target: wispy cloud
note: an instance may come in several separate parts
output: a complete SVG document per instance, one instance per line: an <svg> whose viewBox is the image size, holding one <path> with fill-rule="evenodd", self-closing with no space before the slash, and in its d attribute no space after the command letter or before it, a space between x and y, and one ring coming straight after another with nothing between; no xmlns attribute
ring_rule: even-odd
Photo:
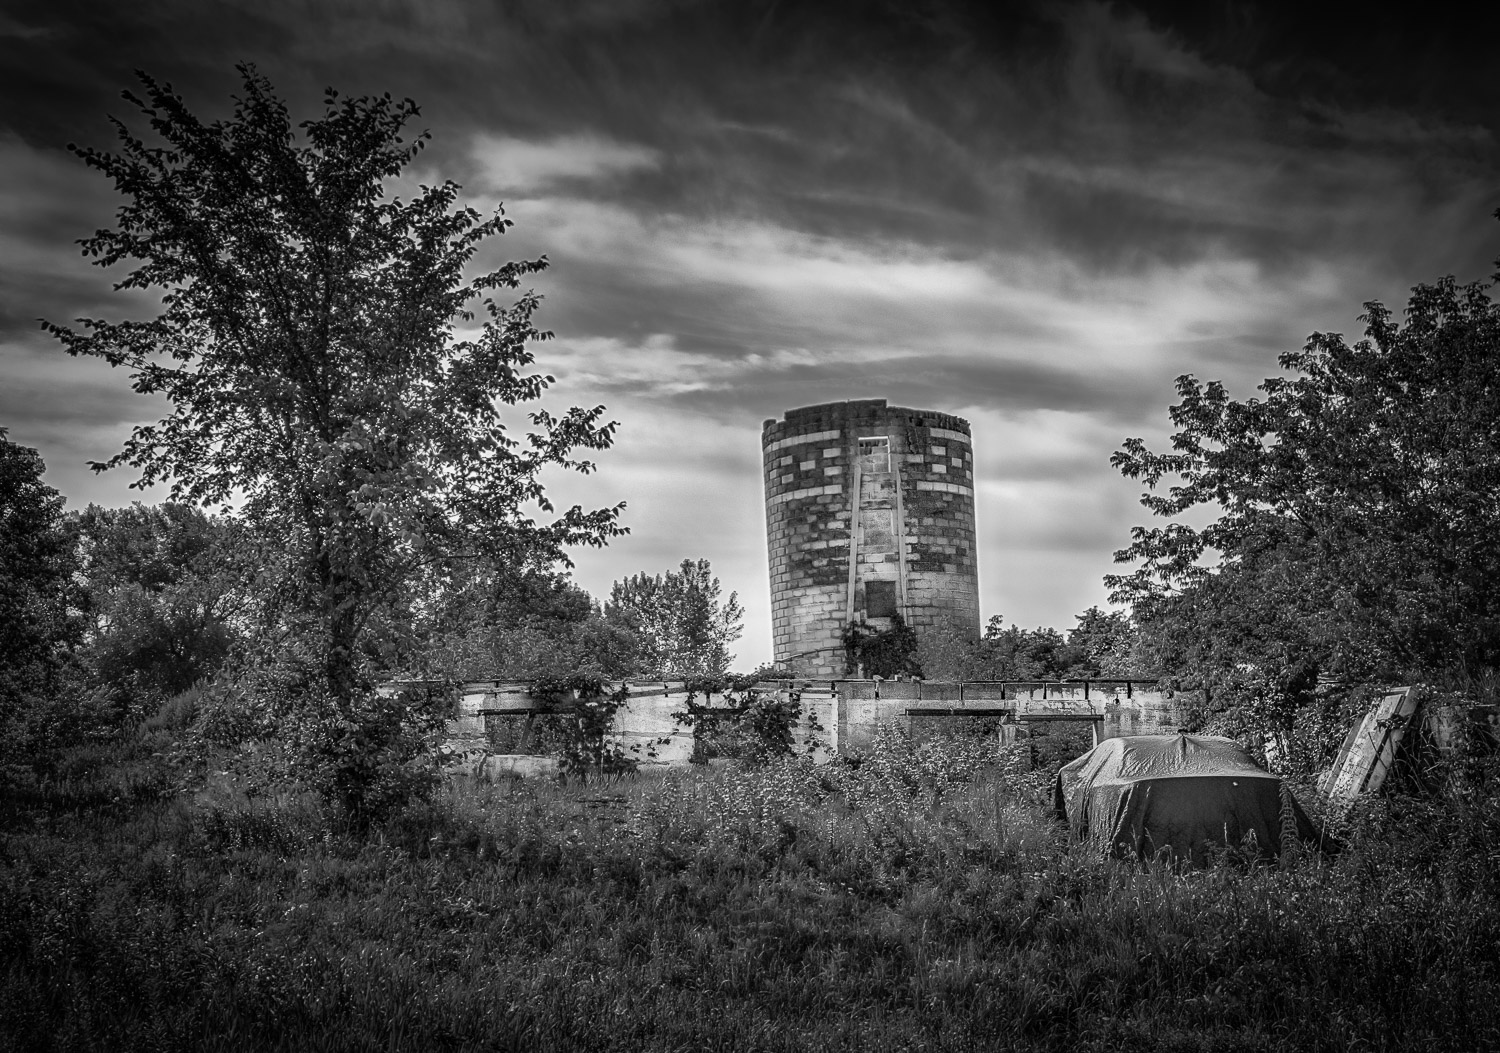
<svg viewBox="0 0 1500 1053"><path fill-rule="evenodd" d="M0 14L0 37L7 37L25 40L31 40L47 36L51 31L45 26L26 25L7 14Z"/></svg>
<svg viewBox="0 0 1500 1053"><path fill-rule="evenodd" d="M477 136L471 149L477 169L476 187L502 194L522 194L548 188L563 182L594 181L657 166L659 159L656 151L640 145L622 143L591 134L573 134L537 141L484 133Z"/></svg>

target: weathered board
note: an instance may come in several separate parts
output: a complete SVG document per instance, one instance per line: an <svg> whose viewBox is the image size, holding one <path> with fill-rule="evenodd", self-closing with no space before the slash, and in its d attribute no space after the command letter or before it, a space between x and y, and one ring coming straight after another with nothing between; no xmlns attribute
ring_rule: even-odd
<svg viewBox="0 0 1500 1053"><path fill-rule="evenodd" d="M1383 784L1394 761L1396 752L1416 704L1416 697L1408 686L1390 689L1352 727L1327 777L1327 793L1331 802L1346 806L1362 793L1376 793Z"/></svg>

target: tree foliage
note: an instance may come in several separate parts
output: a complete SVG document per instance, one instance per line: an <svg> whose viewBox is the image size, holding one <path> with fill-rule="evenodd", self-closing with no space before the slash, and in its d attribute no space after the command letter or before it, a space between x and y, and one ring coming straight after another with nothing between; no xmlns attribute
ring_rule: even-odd
<svg viewBox="0 0 1500 1053"><path fill-rule="evenodd" d="M119 152L74 147L85 163L109 177L125 199L114 226L80 242L97 264L131 266L118 288L160 292L162 313L145 321L82 320L78 327L44 323L70 354L98 357L130 371L136 391L165 397L172 409L160 423L136 428L121 452L98 468L129 464L141 471L137 486L170 481L173 499L206 506L233 503L265 549L284 626L314 666L301 677L300 697L335 720L365 711L373 674L393 666L414 599L441 587L446 567L480 555L502 562L565 561L565 545L600 544L618 532L618 509L554 511L539 476L546 465L591 471L578 452L609 447L615 426L594 409L517 411L543 394L553 379L537 370L532 345L549 337L532 323L540 299L528 290L504 306L493 298L546 267L546 258L512 263L469 276L482 251L511 225L500 211L488 218L460 204L456 183L423 186L409 199L391 195L391 184L417 156L429 137L405 132L419 110L410 100L326 94L324 114L296 125L265 79L241 66L243 86L229 120L201 121L169 87L141 74L145 99L125 93L151 127L149 143L118 120Z"/></svg>
<svg viewBox="0 0 1500 1053"><path fill-rule="evenodd" d="M899 614L894 614L888 628L878 630L864 624L849 622L840 638L844 646L846 675L888 679L909 676L922 676L923 668L918 659L919 641L916 633Z"/></svg>
<svg viewBox="0 0 1500 1053"><path fill-rule="evenodd" d="M68 518L68 526L76 540L77 579L84 592L86 631L80 654L92 682L110 692L120 713L141 716L170 698L215 675L242 641L254 602L252 559L241 526L227 518L210 516L192 506L170 503L156 506L136 505L113 509L92 505Z"/></svg>
<svg viewBox="0 0 1500 1053"><path fill-rule="evenodd" d="M426 657L429 665L454 679L561 680L574 675L601 681L620 679L636 673L639 646L633 633L605 618L599 602L564 574L552 569L475 565L454 580L421 636L434 651Z"/></svg>
<svg viewBox="0 0 1500 1053"><path fill-rule="evenodd" d="M987 624L978 652L983 668L983 679L998 680L1037 680L1061 678L1066 670L1074 666L1081 655L1070 649L1064 635L1054 628L1044 627L1028 630L1016 625L1005 625L999 615L992 617Z"/></svg>
<svg viewBox="0 0 1500 1053"><path fill-rule="evenodd" d="M61 661L63 648L76 634L68 610L72 555L63 523L63 498L42 480L44 465L36 450L11 442L0 428L0 663L0 690L6 698L48 689Z"/></svg>
<svg viewBox="0 0 1500 1053"><path fill-rule="evenodd" d="M1005 624L1002 615L991 616L979 641L961 633L933 630L923 633L917 654L924 672L931 680L1010 681L1144 678L1153 675L1138 653L1136 628L1128 613L1121 611L1107 612L1095 606L1076 616L1077 625L1065 635L1052 627L1023 628Z"/></svg>
<svg viewBox="0 0 1500 1053"><path fill-rule="evenodd" d="M1219 691L1219 706L1259 707L1252 724L1285 730L1301 710L1318 702L1319 685L1417 677L1482 689L1500 660L1500 423L1500 311L1485 282L1459 286L1451 277L1415 287L1402 321L1377 301L1365 304L1365 337L1351 344L1338 333L1314 333L1302 350L1279 356L1287 375L1262 382L1263 397L1235 402L1221 383L1179 377L1170 452L1152 452L1141 439L1129 439L1112 461L1126 475L1148 485L1142 504L1167 523L1133 528L1131 545L1115 555L1136 569L1107 579L1118 601L1133 603L1156 661L1186 684ZM1194 527L1183 520L1206 510L1214 515L1208 526Z"/></svg>
<svg viewBox="0 0 1500 1053"><path fill-rule="evenodd" d="M35 753L80 731L70 723L60 698L77 688L71 674L80 627L75 608L77 597L72 583L73 553L63 522L63 498L43 481L44 463L34 449L11 442L0 427L0 768L32 759Z"/></svg>
<svg viewBox="0 0 1500 1053"><path fill-rule="evenodd" d="M604 612L609 622L634 634L639 645L637 676L695 679L723 676L735 657L729 648L743 633L743 610L734 591L721 603L721 586L707 559L684 559L678 570L652 576L642 573L614 582Z"/></svg>
<svg viewBox="0 0 1500 1053"><path fill-rule="evenodd" d="M1153 674L1138 651L1138 634L1136 625L1127 610L1105 611L1096 605L1076 616L1077 624L1068 632L1067 641L1068 652L1062 664L1064 676L1073 679L1126 679L1148 677Z"/></svg>

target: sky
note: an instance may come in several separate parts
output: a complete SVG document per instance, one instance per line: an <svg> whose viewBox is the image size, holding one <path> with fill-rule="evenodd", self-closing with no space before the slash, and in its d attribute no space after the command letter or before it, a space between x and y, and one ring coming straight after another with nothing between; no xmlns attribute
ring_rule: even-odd
<svg viewBox="0 0 1500 1053"><path fill-rule="evenodd" d="M1146 512L1109 457L1131 435L1164 447L1176 376L1221 379L1242 399L1314 330L1358 335L1364 301L1403 305L1410 286L1451 273L1464 282L1489 278L1500 250L1500 84L1484 27L1425 8L1320 27L1300 8L1207 1L1175 4L595 0L476 3L453 0L131 0L4 0L0 8L0 423L12 441L38 448L69 507L165 500L165 491L132 491L130 470L89 471L162 410L102 362L68 359L37 321L137 317L143 305L111 291L120 274L89 265L74 242L109 223L120 202L108 181L67 152L67 145L112 146L111 115L142 127L121 95L139 68L172 84L201 116L227 116L240 62L253 62L301 118L319 114L323 89L414 98L433 141L408 174L412 183L452 178L481 212L502 204L515 225L497 247L505 258L549 257L532 285L542 296L540 362L556 379L545 406L604 405L619 434L594 475L548 477L558 504L626 505L627 538L574 553L576 581L600 597L615 579L704 557L747 609L738 667L771 659L760 432L762 421L797 406L862 397L961 415L973 425L982 613L1024 626L1072 627L1076 613L1108 599L1102 580Z"/></svg>

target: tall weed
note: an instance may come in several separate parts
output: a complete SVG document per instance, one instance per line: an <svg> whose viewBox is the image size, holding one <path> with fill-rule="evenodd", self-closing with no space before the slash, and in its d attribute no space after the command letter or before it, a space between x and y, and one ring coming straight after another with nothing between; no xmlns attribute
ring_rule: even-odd
<svg viewBox="0 0 1500 1053"><path fill-rule="evenodd" d="M1310 854L1279 868L1145 866L1104 859L1086 845L1071 845L1043 806L1021 756L984 740L933 745L886 734L861 756L818 767L804 760L636 775L604 786L454 781L354 837L315 800L214 795L57 809L35 799L8 812L0 849L0 1047L20 1049L725 1049L1480 1049L1500 1044L1493 1006L1500 997L1500 896L1493 863L1500 836L1494 801L1475 798L1462 809L1395 803L1362 810L1346 832L1349 849L1333 860Z"/></svg>

